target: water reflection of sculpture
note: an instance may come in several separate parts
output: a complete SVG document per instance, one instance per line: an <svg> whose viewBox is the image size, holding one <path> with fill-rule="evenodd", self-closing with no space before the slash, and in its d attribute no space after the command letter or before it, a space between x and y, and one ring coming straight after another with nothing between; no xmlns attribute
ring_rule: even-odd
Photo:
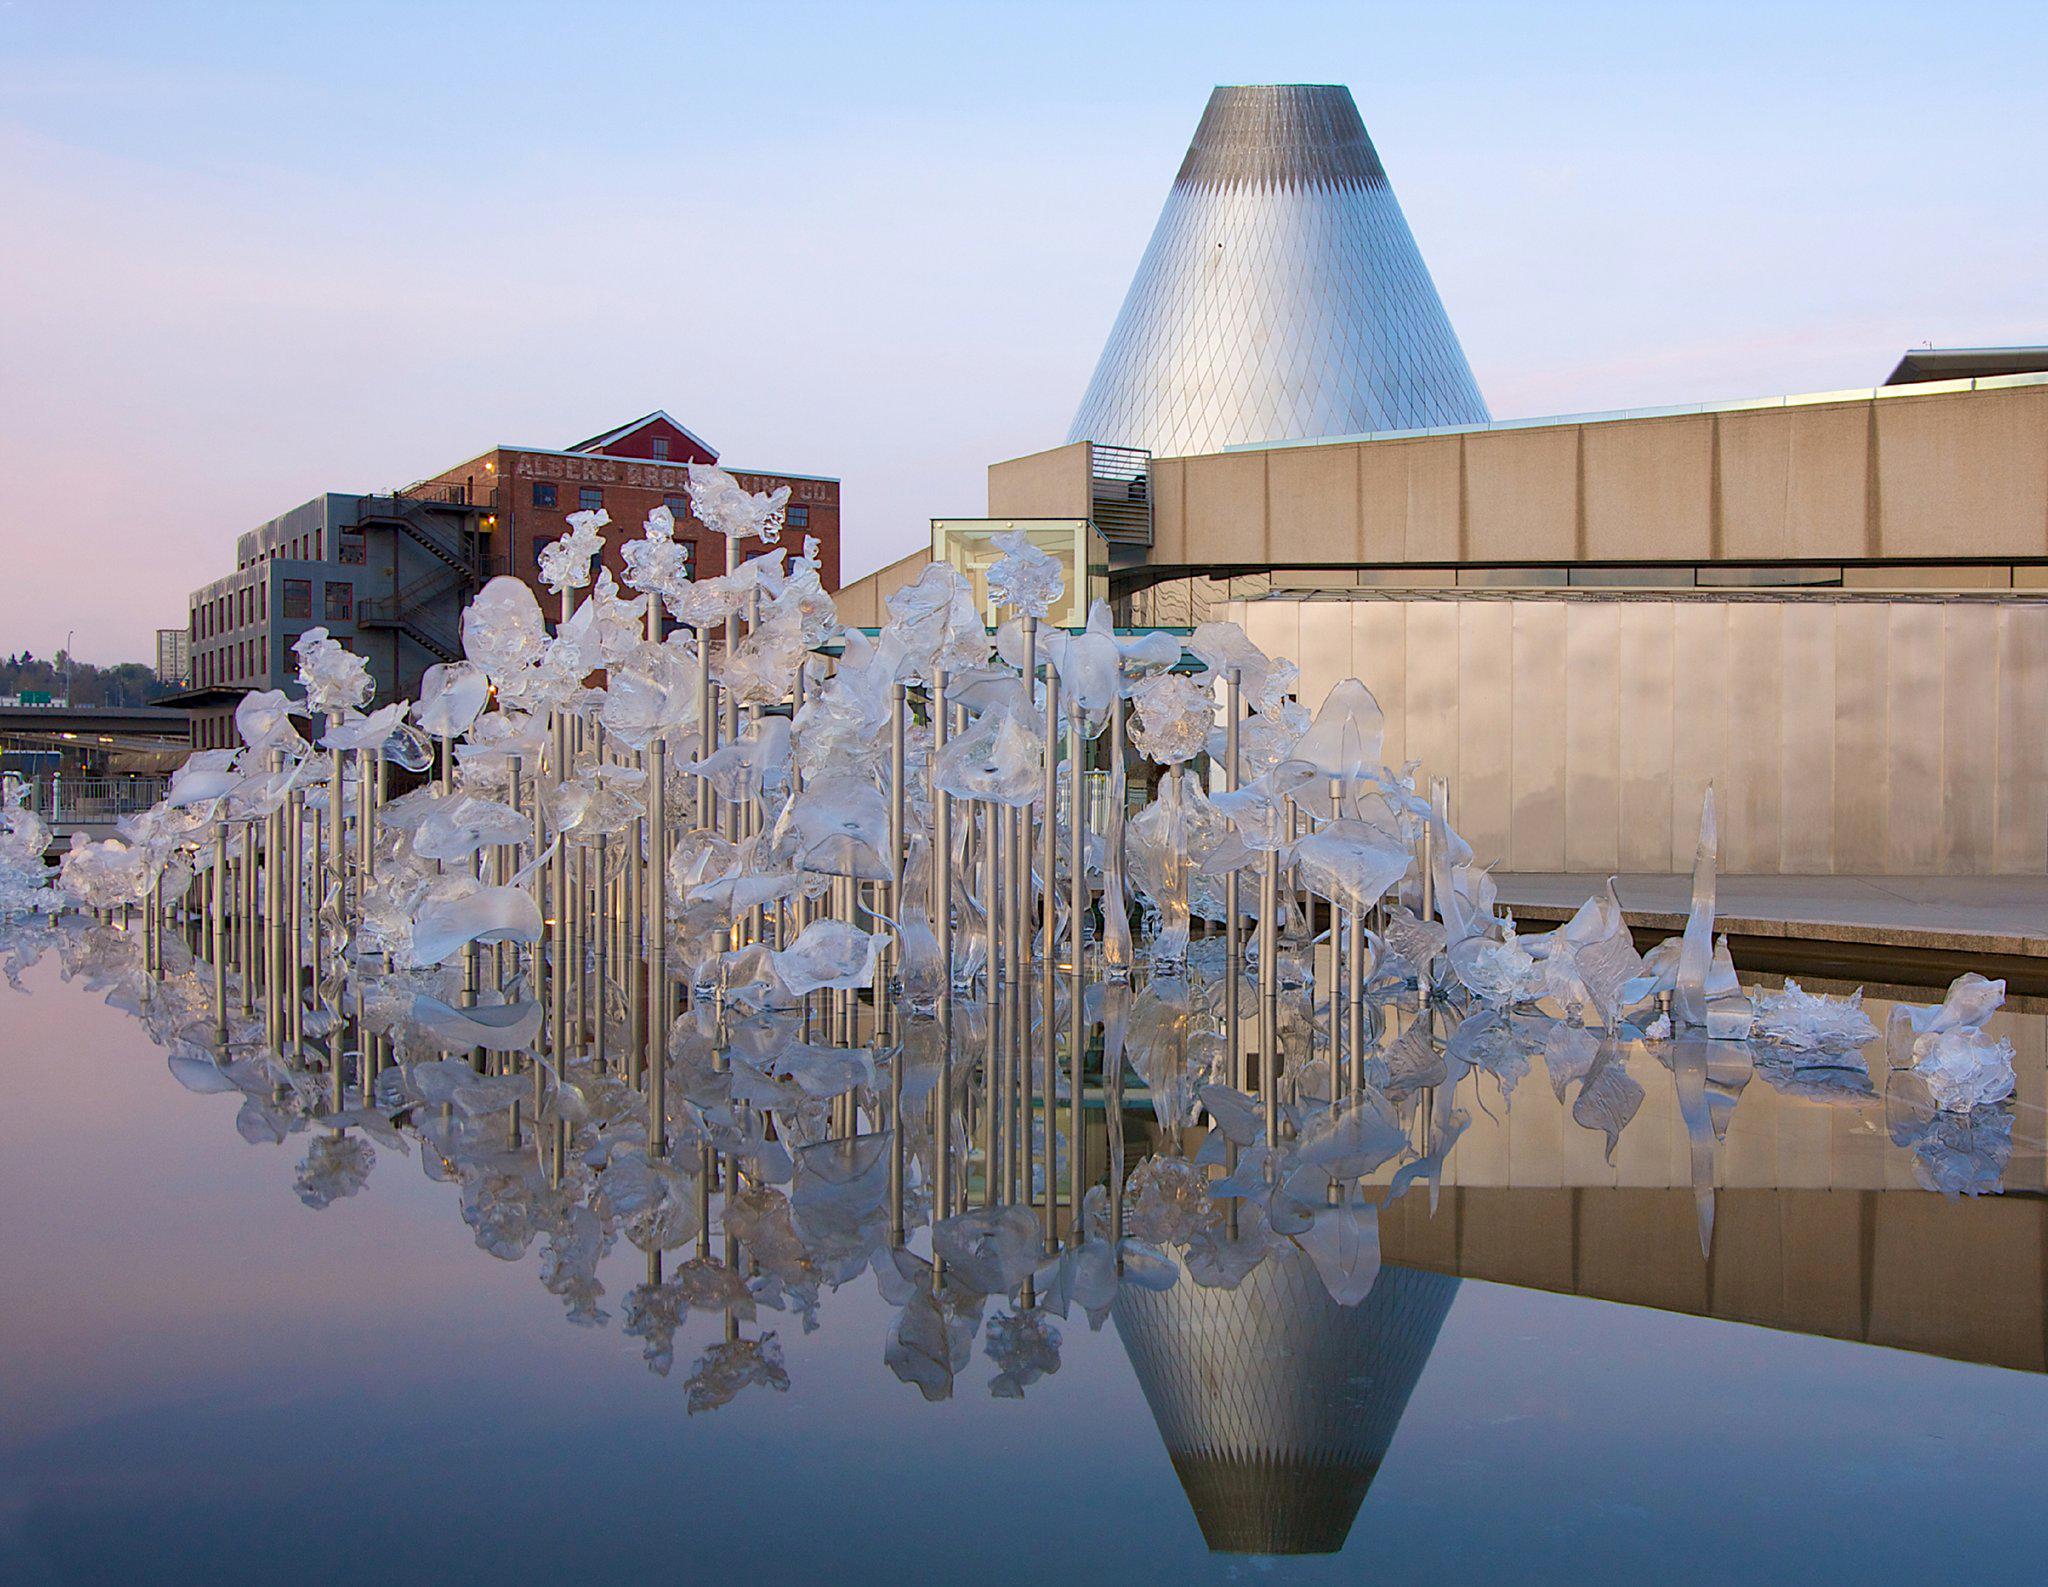
<svg viewBox="0 0 2048 1587"><path fill-rule="evenodd" d="M345 1193L401 1118L454 1179L485 1248L523 1249L542 1232L571 1314L594 1316L593 1263L619 1233L649 1253L649 1279L627 1308L656 1361L687 1309L725 1315L730 1348L707 1367L707 1399L780 1370L737 1326L766 1296L807 1314L820 1285L864 1269L876 1219L890 1235L884 1286L901 1309L890 1361L928 1392L947 1392L988 1298L1017 1301L990 1337L1018 1391L1055 1358L1047 1310L1106 1316L1121 1287L1239 1281L1270 1257L1304 1253L1335 1302L1356 1306L1372 1292L1380 1199L1429 1181L1465 1124L1453 1074L1570 1049L1576 1112L1616 1137L1632 1106L1617 1044L1645 1036L1670 1069L1694 1139L1702 1244L1711 1242L1712 1154L1748 1068L1746 1035L1832 1065L1866 1036L1853 1007L1788 991L1753 1007L1713 931L1715 835L1710 791L1686 932L1639 958L1610 887L1555 933L1523 940L1448 815L1448 789L1381 765L1381 713L1362 682L1339 684L1313 716L1290 695L1296 672L1223 623L1177 637L1117 634L1099 605L1079 633L1044 629L1058 564L1017 537L989 577L1010 618L990 640L964 578L942 563L894 597L879 635L839 629L812 556L738 558L746 540L776 537L782 503L697 470L692 500L733 551L724 577L689 581L664 508L625 550L627 595L591 565L605 521L583 514L543 561L562 614L552 634L525 585L495 579L463 617L464 660L429 672L420 702L371 709L365 665L318 629L298 642L304 701L252 693L236 712L243 747L192 755L161 805L65 857L61 894L104 915L142 913L144 964L206 1028L208 1062L268 1120L299 1110L330 1132L305 1171L314 1200ZM2011 1050L1983 1031L2001 988L1965 977L1942 1010L1907 1019L1887 1051L1939 1114L1998 1104L2012 1089ZM1082 1184L1079 1122L1091 1088L1116 1118L1128 1071L1171 1136L1206 1119L1214 1154ZM9 813L3 902L15 914L54 907L23 811ZM1185 1171L1186 1225L1126 1227L1124 1202ZM1129 773L1158 767L1154 792L1129 814ZM661 1261L695 1242L698 1251L665 1280ZM431 780L394 796L390 768Z"/></svg>
<svg viewBox="0 0 2048 1587"><path fill-rule="evenodd" d="M1338 1547L1391 1439L1457 1281L1379 1261L1383 1211L1426 1184L1430 1213L1458 1151L1523 1108L1558 1105L1612 1157L1622 1134L1663 1113L1697 1142L1700 1109L1728 1120L1741 1086L1719 1103L1690 1096L1677 1071L1654 1105L1655 1047L1623 1046L1547 1016L1390 1000L1383 1107L1332 1132L1320 1097L1289 1104L1282 1137L1301 1146L1278 1177L1361 1171L1348 1217L1285 1197L1243 1197L1222 1168L1232 1148L1256 1184L1265 1128L1253 1099L1206 1078L1229 1070L1223 967L1197 943L1184 976L1108 986L1063 1007L1058 975L1015 1002L1016 1027L999 1004L947 999L948 1020L921 1020L887 1004L861 1009L847 1046L806 1042L794 1014L715 1028L684 1027L668 1064L675 1113L669 1154L647 1151L642 1094L616 1073L578 1064L565 1083L550 1074L538 1108L516 1063L544 1019L535 1000L458 1007L455 972L350 979L332 1024L313 1018L302 1050L268 1051L264 1019L235 1013L240 987L229 980L224 1044L211 970L176 933L151 946L143 933L70 923L17 930L8 945L19 959L53 944L67 968L143 1021L188 1089L239 1096L238 1133L255 1144L307 1137L295 1188L314 1210L356 1195L384 1151L417 1152L429 1177L451 1184L479 1248L505 1261L537 1252L539 1279L581 1326L608 1323L598 1264L622 1239L646 1253L646 1278L625 1295L623 1325L663 1374L688 1317L718 1317L721 1333L689 1372L688 1404L709 1409L751 1385L789 1386L768 1310L817 1326L820 1295L872 1271L898 1314L884 1348L889 1368L933 1399L950 1395L980 1333L998 1395L1020 1395L1059 1364L1061 1318L1114 1319L1205 1535L1217 1549L1268 1551ZM942 1223L921 1256L909 1237L928 1221L934 1139L921 1128L943 1072L958 1076L946 1125L972 1206ZM1037 1086L1076 1020L1116 1058L1072 1107ZM1059 1138L1070 1193L1038 1174L1021 1191L1005 1167L1027 1127ZM379 1054L368 1105L332 1079L361 1054ZM840 1131L833 1104L850 1096L868 1121L893 1112L901 1129ZM1825 1106L1879 1107L1866 1085L1829 1087ZM1795 1092L1812 1081L1768 1060L1757 1071ZM1518 1085L1539 1059L1552 1084ZM1723 1064L1756 1049L1717 1042Z"/></svg>

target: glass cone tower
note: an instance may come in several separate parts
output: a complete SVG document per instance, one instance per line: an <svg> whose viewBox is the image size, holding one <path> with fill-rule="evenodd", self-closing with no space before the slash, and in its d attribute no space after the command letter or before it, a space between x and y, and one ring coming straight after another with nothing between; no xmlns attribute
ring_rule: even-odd
<svg viewBox="0 0 2048 1587"><path fill-rule="evenodd" d="M1212 1552L1269 1555L1336 1553L1343 1548L1358 1510L1386 1454L1461 1284L1457 1277L1386 1265L1363 1302L1347 1308L1331 1298L1307 1255L1283 1240L1264 1261L1230 1289L1196 1282L1183 1263L1175 1286L1160 1293L1124 1284L1113 1305L1113 1321L1205 1541Z"/></svg>
<svg viewBox="0 0 2048 1587"><path fill-rule="evenodd" d="M1348 89L1335 85L1270 85L1215 88L1073 423L1069 440L1138 447L1166 456L1217 451L1230 444L1483 422L1491 417Z"/></svg>

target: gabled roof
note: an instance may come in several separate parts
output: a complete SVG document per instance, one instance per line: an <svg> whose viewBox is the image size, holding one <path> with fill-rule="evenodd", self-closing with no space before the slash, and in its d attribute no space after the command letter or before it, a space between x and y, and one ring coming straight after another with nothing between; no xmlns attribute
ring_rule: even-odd
<svg viewBox="0 0 2048 1587"><path fill-rule="evenodd" d="M655 410L629 423L566 448L569 452L591 452L613 444L657 421L664 422L679 432L691 442L716 458L718 454L717 448L684 426L663 410Z"/></svg>

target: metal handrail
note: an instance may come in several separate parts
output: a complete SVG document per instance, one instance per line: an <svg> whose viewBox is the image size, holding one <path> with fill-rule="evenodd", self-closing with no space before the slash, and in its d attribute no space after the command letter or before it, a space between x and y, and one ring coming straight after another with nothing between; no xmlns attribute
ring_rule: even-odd
<svg viewBox="0 0 2048 1587"><path fill-rule="evenodd" d="M159 775L67 777L52 773L29 780L29 807L40 817L53 824L106 820L148 809L164 797L169 780Z"/></svg>

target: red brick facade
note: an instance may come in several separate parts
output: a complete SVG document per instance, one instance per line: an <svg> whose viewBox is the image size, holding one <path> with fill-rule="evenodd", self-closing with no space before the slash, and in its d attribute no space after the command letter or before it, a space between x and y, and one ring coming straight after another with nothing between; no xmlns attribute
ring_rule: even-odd
<svg viewBox="0 0 2048 1587"><path fill-rule="evenodd" d="M482 522L490 540L490 573L521 576L540 592L537 565L539 549L566 532L568 515L598 505L610 513L603 564L622 575L621 545L640 536L647 514L666 501L676 516L678 541L691 547L692 573L702 577L725 572L725 545L688 512L687 463L719 461L717 453L664 414L657 414L564 451L498 447L413 487L451 487L487 509ZM790 486L789 523L780 542L795 554L808 536L818 539L822 583L827 590L838 588L840 564L840 485L836 479L731 468L744 489L759 492Z"/></svg>

